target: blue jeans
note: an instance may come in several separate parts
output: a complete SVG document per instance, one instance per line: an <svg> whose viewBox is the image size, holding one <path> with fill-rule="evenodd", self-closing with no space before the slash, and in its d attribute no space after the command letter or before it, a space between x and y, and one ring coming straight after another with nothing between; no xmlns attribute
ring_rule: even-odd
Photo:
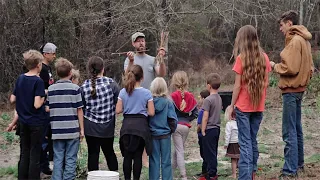
<svg viewBox="0 0 320 180"><path fill-rule="evenodd" d="M161 165L162 179L165 180L171 180L173 179L172 175L171 156L171 136L168 137L164 139L153 139L152 141L153 145L153 149L152 153L149 158L149 179L152 180L159 180L160 178L160 163Z"/></svg>
<svg viewBox="0 0 320 180"><path fill-rule="evenodd" d="M78 138L74 139L71 139L53 140L54 160L53 158L54 164L52 178L52 180L72 180L76 178L76 169L77 155L79 148L80 139Z"/></svg>
<svg viewBox="0 0 320 180"><path fill-rule="evenodd" d="M257 143L257 134L263 117L263 113L261 112L242 112L238 109L236 107L236 118L238 129L238 136L240 148L240 158L238 163L239 171L239 180L251 180L252 178L252 173L257 170L257 163L259 155L259 153Z"/></svg>
<svg viewBox="0 0 320 180"><path fill-rule="evenodd" d="M286 144L284 150L284 156L285 162L283 168L283 174L292 175L296 174L299 167L303 167L304 163L303 137L303 134L301 120L301 107L303 92L299 93L283 93L283 103L282 134L283 140Z"/></svg>

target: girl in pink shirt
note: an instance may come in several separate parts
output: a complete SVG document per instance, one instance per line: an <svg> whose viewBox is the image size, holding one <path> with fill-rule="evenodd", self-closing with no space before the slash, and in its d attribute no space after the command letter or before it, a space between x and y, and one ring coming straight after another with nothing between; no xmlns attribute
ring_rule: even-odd
<svg viewBox="0 0 320 180"><path fill-rule="evenodd" d="M252 25L247 25L240 28L237 34L234 47L235 64L233 70L236 74L231 104L228 108L230 118L235 113L239 134L240 156L238 165L239 169L239 180L249 180L255 178L255 172L257 169L257 162L259 155L256 139L260 124L262 120L266 95L266 89L268 85L268 74L271 70L270 62L267 55L265 54L260 46L256 29Z"/></svg>

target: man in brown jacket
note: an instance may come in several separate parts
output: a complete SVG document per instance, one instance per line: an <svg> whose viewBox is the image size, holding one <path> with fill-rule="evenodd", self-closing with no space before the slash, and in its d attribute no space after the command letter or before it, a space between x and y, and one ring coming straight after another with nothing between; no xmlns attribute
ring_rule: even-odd
<svg viewBox="0 0 320 180"><path fill-rule="evenodd" d="M298 14L293 11L288 11L283 14L279 20L280 30L285 36L285 47L281 53L281 63L276 64L271 61L271 65L276 73L280 75L279 87L282 91L283 100L282 135L283 140L286 144L284 150L284 157L285 161L280 179L284 179L290 177L296 177L299 170L303 170L304 162L303 137L301 118L301 105L303 94L310 80L313 70L313 64L311 50L311 46L309 41L312 37L311 33L302 25L298 25Z"/></svg>

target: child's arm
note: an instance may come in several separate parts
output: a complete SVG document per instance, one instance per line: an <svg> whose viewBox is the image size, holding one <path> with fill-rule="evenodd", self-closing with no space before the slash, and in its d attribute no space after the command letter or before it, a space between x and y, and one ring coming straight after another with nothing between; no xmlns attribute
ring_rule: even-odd
<svg viewBox="0 0 320 180"><path fill-rule="evenodd" d="M201 126L201 131L203 136L207 135L205 133L205 132L208 120L209 114L209 112L205 110L203 113L203 116Z"/></svg>
<svg viewBox="0 0 320 180"><path fill-rule="evenodd" d="M234 111L234 106L238 98L241 87L241 75L237 73L235 78L235 82L232 95L232 99L230 107L231 107L229 111L229 119L234 119L234 117L232 117L232 115Z"/></svg>
<svg viewBox="0 0 320 180"><path fill-rule="evenodd" d="M227 147L228 147L231 135L231 127L230 123L228 123L226 124L225 133L225 144L224 148L227 149Z"/></svg>
<svg viewBox="0 0 320 180"><path fill-rule="evenodd" d="M148 110L147 114L150 116L154 116L155 112L155 110L153 100L149 100L148 103L147 112Z"/></svg>
<svg viewBox="0 0 320 180"><path fill-rule="evenodd" d="M10 102L13 103L16 101L16 96L13 94L11 94L10 98Z"/></svg>
<svg viewBox="0 0 320 180"><path fill-rule="evenodd" d="M201 128L200 125L202 124L198 124L197 127L197 133L200 133L201 132Z"/></svg>
<svg viewBox="0 0 320 180"><path fill-rule="evenodd" d="M34 101L34 106L37 110L38 109L43 105L44 101L45 98L40 96L35 96Z"/></svg>
<svg viewBox="0 0 320 180"><path fill-rule="evenodd" d="M16 110L14 116L14 117L12 121L8 126L6 130L7 132L11 132L14 128L16 126L18 119L18 115Z"/></svg>
<svg viewBox="0 0 320 180"><path fill-rule="evenodd" d="M116 105L116 113L119 114L123 112L123 104L121 99L119 97Z"/></svg>
<svg viewBox="0 0 320 180"><path fill-rule="evenodd" d="M80 140L82 140L84 136L84 125L83 112L82 107L80 108L78 108L77 111L79 123L80 131Z"/></svg>

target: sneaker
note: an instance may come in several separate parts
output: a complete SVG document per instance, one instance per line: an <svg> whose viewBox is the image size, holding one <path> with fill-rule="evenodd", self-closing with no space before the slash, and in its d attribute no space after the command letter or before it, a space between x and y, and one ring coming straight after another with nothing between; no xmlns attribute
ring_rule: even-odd
<svg viewBox="0 0 320 180"><path fill-rule="evenodd" d="M196 176L201 177L206 176L208 174L203 172L201 173L196 174Z"/></svg>
<svg viewBox="0 0 320 180"><path fill-rule="evenodd" d="M279 176L279 180L297 180L297 174L292 174L288 175L286 174L282 174Z"/></svg>
<svg viewBox="0 0 320 180"><path fill-rule="evenodd" d="M217 175L213 177L210 177L210 180L218 180L218 175Z"/></svg>
<svg viewBox="0 0 320 180"><path fill-rule="evenodd" d="M213 177L210 177L210 180L218 180L218 175L217 175ZM197 180L207 180L206 176L202 176L204 177L201 177Z"/></svg>

